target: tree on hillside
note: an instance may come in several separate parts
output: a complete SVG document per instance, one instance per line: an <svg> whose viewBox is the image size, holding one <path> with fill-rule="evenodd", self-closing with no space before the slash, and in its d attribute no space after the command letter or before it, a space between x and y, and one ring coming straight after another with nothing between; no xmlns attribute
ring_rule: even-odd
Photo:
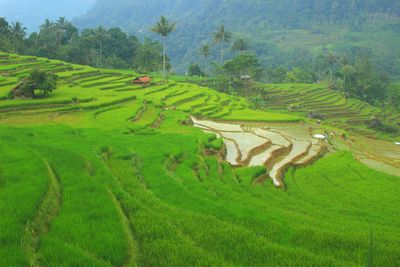
<svg viewBox="0 0 400 267"><path fill-rule="evenodd" d="M226 62L223 67L226 72L230 74L231 77L235 78L240 79L240 76L244 76L249 75L253 79L258 79L261 77L262 71L261 65L258 59L255 55L249 54L244 54L236 57Z"/></svg>
<svg viewBox="0 0 400 267"><path fill-rule="evenodd" d="M236 83L237 87L244 87L244 95L247 96L248 90L252 89L250 85L252 80L258 80L262 74L262 70L261 65L258 59L255 55L249 54L242 54L228 61L223 65L223 69L225 73L229 76L229 87Z"/></svg>
<svg viewBox="0 0 400 267"><path fill-rule="evenodd" d="M133 67L139 72L147 74L153 71L159 70L161 60L163 56L161 52L162 48L159 42L156 42L146 38L143 43L139 47L133 61Z"/></svg>
<svg viewBox="0 0 400 267"><path fill-rule="evenodd" d="M73 24L64 17L60 17L55 23L58 34L58 40L59 44L64 45L65 45L72 41L72 39L76 38L78 35L78 29L72 25Z"/></svg>
<svg viewBox="0 0 400 267"><path fill-rule="evenodd" d="M355 71L354 78L355 84L351 91L356 96L372 104L376 104L380 101L384 99L387 93L388 82L388 78L375 70L368 56L369 55L360 55L357 59L354 67Z"/></svg>
<svg viewBox="0 0 400 267"><path fill-rule="evenodd" d="M343 91L347 92L348 88L349 83L353 76L355 72L354 67L349 64L343 64L340 71L343 76Z"/></svg>
<svg viewBox="0 0 400 267"><path fill-rule="evenodd" d="M214 40L215 42L220 44L221 52L220 57L221 55L220 64L223 65L224 63L224 45L225 43L229 43L231 40L231 33L226 30L224 25L221 25L214 34Z"/></svg>
<svg viewBox="0 0 400 267"><path fill-rule="evenodd" d="M0 49L4 51L9 51L12 47L12 45L10 41L10 26L8 22L3 18L0 18Z"/></svg>
<svg viewBox="0 0 400 267"><path fill-rule="evenodd" d="M272 70L269 75L270 82L277 84L280 83L284 83L286 80L287 75L288 71L285 67L281 66L278 66L278 67Z"/></svg>
<svg viewBox="0 0 400 267"><path fill-rule="evenodd" d="M57 86L57 76L54 74L39 70L35 70L30 73L28 77L24 79L22 83L16 87L13 91L13 97L30 97L35 98L35 91L38 90L43 97L45 97L54 90Z"/></svg>
<svg viewBox="0 0 400 267"><path fill-rule="evenodd" d="M204 73L202 72L200 67L196 64L191 64L188 69L188 76L195 76L199 77L204 76Z"/></svg>
<svg viewBox="0 0 400 267"><path fill-rule="evenodd" d="M323 79L324 75L323 75L325 72L327 68L327 64L325 56L322 54L318 54L313 60L313 68L316 73L318 77L318 81L320 81Z"/></svg>
<svg viewBox="0 0 400 267"><path fill-rule="evenodd" d="M297 68L293 68L291 71L287 72L285 79L285 82L290 83L312 83L316 80L315 73L313 73L313 72L303 68L295 67Z"/></svg>
<svg viewBox="0 0 400 267"><path fill-rule="evenodd" d="M329 51L327 55L326 56L326 61L329 65L329 72L330 80L330 84L333 85L333 74L335 65L337 62L337 57L333 51Z"/></svg>
<svg viewBox="0 0 400 267"><path fill-rule="evenodd" d="M10 28L11 35L14 43L14 52L17 53L26 35L26 29L23 25L23 24L19 22L15 22L14 24L13 22Z"/></svg>
<svg viewBox="0 0 400 267"><path fill-rule="evenodd" d="M9 33L10 28L9 24L6 20L5 18L0 17L0 35L8 35Z"/></svg>
<svg viewBox="0 0 400 267"><path fill-rule="evenodd" d="M155 24L150 30L162 36L163 40L163 80L165 83L166 77L166 40L170 33L174 31L176 28L176 24L175 22L171 22L163 16L161 16L160 21Z"/></svg>
<svg viewBox="0 0 400 267"><path fill-rule="evenodd" d="M388 88L388 98L389 104L393 106L394 107L396 111L400 112L400 84L391 84Z"/></svg>
<svg viewBox="0 0 400 267"><path fill-rule="evenodd" d="M98 68L102 68L103 66L103 47L105 40L109 38L109 35L107 31L103 27L99 26L98 28L94 30L92 34L92 38L94 39L95 45L97 45L98 50L96 62L98 62L96 64Z"/></svg>
<svg viewBox="0 0 400 267"><path fill-rule="evenodd" d="M39 30L38 41L39 45L38 49L38 53L40 56L49 57L54 57L56 56L59 49L60 44L59 43L59 35L57 32L57 28L55 23L47 19L46 19L44 23L40 26L40 32Z"/></svg>
<svg viewBox="0 0 400 267"><path fill-rule="evenodd" d="M249 46L246 40L242 38L240 38L234 41L232 46L232 50L237 51L241 53L242 53L248 50L249 48Z"/></svg>
<svg viewBox="0 0 400 267"><path fill-rule="evenodd" d="M199 52L202 57L203 55L204 61L204 76L207 76L207 62L208 64L207 60L210 55L210 46L207 44L203 44L201 47Z"/></svg>

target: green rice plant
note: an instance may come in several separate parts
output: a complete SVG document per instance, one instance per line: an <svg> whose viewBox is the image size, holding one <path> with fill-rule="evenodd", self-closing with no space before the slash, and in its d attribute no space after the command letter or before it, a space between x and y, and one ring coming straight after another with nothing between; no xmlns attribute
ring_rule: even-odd
<svg viewBox="0 0 400 267"><path fill-rule="evenodd" d="M265 167L233 168L218 153L224 150L224 143L213 134L206 134L187 123L193 109L202 115L227 120L240 121L289 122L302 120L298 116L249 109L250 104L244 99L216 92L210 89L178 82L126 91L102 90L106 87L119 86L121 77L129 72L109 71L73 65L74 70L59 73L61 83L49 99L0 100L0 266L24 266L36 263L41 266L326 266L365 266L372 262L376 266L398 266L400 262L399 178L372 170L361 163L349 152L342 151L331 153L309 166L298 169L290 169L285 175L286 190L273 188ZM311 98L310 105L327 102L326 114L333 113L340 104L337 97L330 103L321 85L288 85L266 85L275 97L284 98L294 92L301 102L306 103L307 95L321 94ZM351 118L362 118L376 109L349 100L343 111ZM25 60L18 56L0 53L3 60ZM73 83L86 79L85 88ZM353 109L361 107L360 113L353 113ZM37 59L45 64L52 65L43 59ZM4 82L17 78L10 76ZM94 81L104 75L101 81Z"/></svg>

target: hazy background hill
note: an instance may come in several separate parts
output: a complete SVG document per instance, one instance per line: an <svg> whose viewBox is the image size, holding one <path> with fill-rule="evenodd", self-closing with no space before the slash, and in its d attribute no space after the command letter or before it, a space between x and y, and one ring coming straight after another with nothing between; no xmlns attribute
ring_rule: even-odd
<svg viewBox="0 0 400 267"><path fill-rule="evenodd" d="M96 0L21 0L0 0L0 17L4 17L9 21L18 21L22 22L29 32L37 31L39 27L44 21L47 18L52 20L62 16L69 18L72 18L83 14L93 5Z"/></svg>
<svg viewBox="0 0 400 267"><path fill-rule="evenodd" d="M253 0L249 1L237 0L149 0L145 1L135 0L99 0L88 13L75 21L80 28L94 27L100 25L111 27L119 26L133 34L140 36L153 36L148 30L162 13L178 23L178 28L171 38L170 45L170 55L179 70L184 71L188 64L199 61L198 49L203 42L211 41L211 35L217 26L223 23L233 32L235 37L243 37L251 41L252 48L262 59L264 65L269 66L285 65L289 67L308 64L315 55L322 54L331 49L339 53L345 53L351 56L361 50L372 55L376 64L393 75L398 75L400 71L400 2L396 0L350 0Z"/></svg>

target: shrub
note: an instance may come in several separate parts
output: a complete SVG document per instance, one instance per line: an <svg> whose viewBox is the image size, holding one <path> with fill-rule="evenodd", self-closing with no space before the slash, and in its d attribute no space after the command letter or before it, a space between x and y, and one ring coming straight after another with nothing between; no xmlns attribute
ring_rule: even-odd
<svg viewBox="0 0 400 267"><path fill-rule="evenodd" d="M209 150L213 150L218 151L222 149L223 147L223 139L219 138L214 134L210 134L206 142L203 143L205 149Z"/></svg>
<svg viewBox="0 0 400 267"><path fill-rule="evenodd" d="M54 73L49 73L39 70L35 70L30 73L28 77L24 79L24 81L16 88L13 91L14 96L35 97L35 90L39 90L42 96L46 96L54 90L57 86L57 77Z"/></svg>
<svg viewBox="0 0 400 267"><path fill-rule="evenodd" d="M189 66L188 73L189 76L204 76L204 74L200 68L197 64L193 64Z"/></svg>

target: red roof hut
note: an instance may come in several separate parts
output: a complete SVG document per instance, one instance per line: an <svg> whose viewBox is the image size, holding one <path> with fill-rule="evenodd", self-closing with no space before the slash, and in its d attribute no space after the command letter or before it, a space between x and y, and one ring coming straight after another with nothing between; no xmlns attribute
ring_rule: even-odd
<svg viewBox="0 0 400 267"><path fill-rule="evenodd" d="M141 76L143 77L138 77L133 80L132 79L132 83L137 84L147 84L151 82L151 78L148 76Z"/></svg>

